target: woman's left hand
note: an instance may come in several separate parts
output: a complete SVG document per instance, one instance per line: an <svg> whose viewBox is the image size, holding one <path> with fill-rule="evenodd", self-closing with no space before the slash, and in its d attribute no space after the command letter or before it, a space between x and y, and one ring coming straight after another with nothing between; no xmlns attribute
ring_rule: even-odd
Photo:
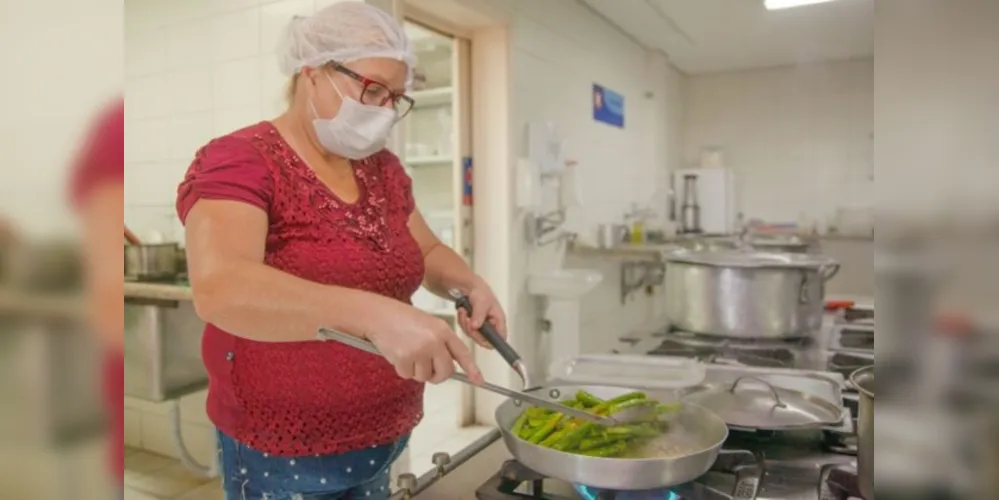
<svg viewBox="0 0 999 500"><path fill-rule="evenodd" d="M472 314L470 318L464 309L458 309L458 323L467 335L473 339L477 344L488 349L493 349L493 346L486 341L478 331L485 321L489 321L503 338L507 339L507 327L505 314L490 287L479 279L477 283L466 293L472 308Z"/></svg>

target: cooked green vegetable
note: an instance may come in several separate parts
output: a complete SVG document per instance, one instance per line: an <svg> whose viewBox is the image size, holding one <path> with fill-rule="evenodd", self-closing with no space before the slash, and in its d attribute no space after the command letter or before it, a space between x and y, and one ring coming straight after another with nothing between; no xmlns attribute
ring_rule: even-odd
<svg viewBox="0 0 999 500"><path fill-rule="evenodd" d="M587 408L594 407L604 403L604 401L589 393L585 391L581 390L576 393L576 400L580 402Z"/></svg>
<svg viewBox="0 0 999 500"><path fill-rule="evenodd" d="M650 440L661 435L668 427L665 422L656 421L611 427L602 427L595 423L566 417L562 414L545 409L533 407L524 411L518 418L512 430L515 435L533 444L561 451L595 457L611 458L623 456L641 447ZM623 410L645 405L654 405L658 415L680 411L680 404L662 404L650 399L642 392L634 392L622 395L606 401L581 389L575 394L575 398L559 401L562 405L586 410L591 413L602 415L611 415Z"/></svg>
<svg viewBox="0 0 999 500"><path fill-rule="evenodd" d="M579 451L578 453L583 455L595 457L610 458L616 457L621 455L627 451L629 444L623 440L615 443L602 447L584 451Z"/></svg>
<svg viewBox="0 0 999 500"><path fill-rule="evenodd" d="M549 436L555 429L560 420L564 417L560 414L553 414L545 424L540 427L537 431L532 434L528 441L534 444L539 444Z"/></svg>

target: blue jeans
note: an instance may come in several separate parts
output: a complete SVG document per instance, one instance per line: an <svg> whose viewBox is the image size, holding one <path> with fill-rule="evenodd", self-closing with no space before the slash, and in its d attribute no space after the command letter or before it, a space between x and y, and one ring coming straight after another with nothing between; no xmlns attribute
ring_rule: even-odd
<svg viewBox="0 0 999 500"><path fill-rule="evenodd" d="M341 454L290 458L286 457L276 457L254 450L219 431L220 466L226 500L386 500L391 496L390 479L390 468L393 462L398 459L408 442L408 436L390 444Z"/></svg>

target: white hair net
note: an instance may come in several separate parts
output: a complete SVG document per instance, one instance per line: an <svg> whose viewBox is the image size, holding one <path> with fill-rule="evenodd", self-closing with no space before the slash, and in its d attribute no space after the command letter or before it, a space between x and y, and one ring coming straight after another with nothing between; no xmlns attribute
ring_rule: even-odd
<svg viewBox="0 0 999 500"><path fill-rule="evenodd" d="M390 58L402 61L407 64L408 69L406 87L411 88L415 57L411 43L400 24L389 14L378 8L362 2L347 1L331 5L307 17L295 17L289 24L277 49L278 60L281 71L288 76L296 75L303 67L318 67L331 61L346 63L367 58Z"/></svg>

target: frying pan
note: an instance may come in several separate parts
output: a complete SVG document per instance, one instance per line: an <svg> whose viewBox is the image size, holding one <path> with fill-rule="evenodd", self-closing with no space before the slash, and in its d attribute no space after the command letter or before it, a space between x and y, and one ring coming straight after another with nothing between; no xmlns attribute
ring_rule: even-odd
<svg viewBox="0 0 999 500"><path fill-rule="evenodd" d="M543 475L575 484L616 491L633 491L669 488L690 482L706 473L714 464L720 454L751 454L721 449L729 434L728 427L720 417L701 406L685 403L679 411L670 415L670 429L661 438L664 457L641 459L604 458L572 454L533 444L518 437L511 430L525 407L516 400L508 400L497 408L495 416L505 444L510 452L521 464ZM553 385L539 390L534 393L556 400L583 390L603 399L610 399L634 391L628 388L585 385ZM755 481L750 487L758 487ZM755 494L745 498L755 498Z"/></svg>
<svg viewBox="0 0 999 500"><path fill-rule="evenodd" d="M703 407L685 402L679 411L669 415L670 430L660 438L662 447L667 450L663 457L644 459L601 458L568 453L533 444L518 437L512 431L516 420L526 408L520 400L509 399L497 408L495 416L505 444L512 455L523 465L541 474L575 484L615 491L635 491L668 488L690 482L706 473L714 464L720 454L748 455L749 461L754 462L753 454L743 451L729 451L721 449L729 434L728 426L721 417ZM621 387L584 385L560 385L541 387L532 384L520 356L495 330L489 323L485 322L480 332L487 341L494 346L507 363L524 379L524 391L556 403L564 396L584 390L605 400L626 394L635 390ZM736 482L735 498L755 498L759 480L750 478ZM459 292L451 289L450 294L458 307L471 314L471 303Z"/></svg>

